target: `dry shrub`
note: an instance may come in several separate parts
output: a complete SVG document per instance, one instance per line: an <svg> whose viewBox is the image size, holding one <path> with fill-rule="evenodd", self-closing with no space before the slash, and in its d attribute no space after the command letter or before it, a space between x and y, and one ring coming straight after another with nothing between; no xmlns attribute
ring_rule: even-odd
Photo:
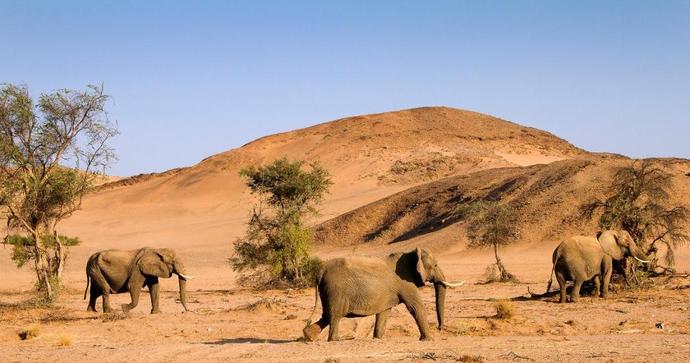
<svg viewBox="0 0 690 363"><path fill-rule="evenodd" d="M40 326L38 325L33 325L25 329L23 329L17 332L18 335L21 340L27 340L38 337L40 333Z"/></svg>
<svg viewBox="0 0 690 363"><path fill-rule="evenodd" d="M65 334L63 334L58 337L57 346L60 347L67 347L71 346L72 342L71 337Z"/></svg>
<svg viewBox="0 0 690 363"><path fill-rule="evenodd" d="M495 264L488 265L485 270L484 275L484 279L483 284L488 284L500 282L512 282L516 283L519 282L515 276L509 272L505 270L502 272L498 265L494 263Z"/></svg>
<svg viewBox="0 0 690 363"><path fill-rule="evenodd" d="M496 312L495 318L497 319L506 320L510 319L515 316L515 311L512 303L508 301L503 300L497 301L494 305Z"/></svg>

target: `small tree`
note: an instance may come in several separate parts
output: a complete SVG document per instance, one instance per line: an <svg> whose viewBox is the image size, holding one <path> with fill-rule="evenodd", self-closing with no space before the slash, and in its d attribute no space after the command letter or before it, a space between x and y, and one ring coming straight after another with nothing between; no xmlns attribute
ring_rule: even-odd
<svg viewBox="0 0 690 363"><path fill-rule="evenodd" d="M457 209L458 216L467 220L468 224L467 231L470 239L469 248L493 248L496 264L492 264L487 272L488 281L496 280L504 282L516 280L515 276L508 272L501 260L498 253L499 246L504 246L514 242L519 234L519 230L514 222L515 218L515 214L513 208L507 204L499 204L499 202L478 200L461 206ZM497 270L497 274L492 273Z"/></svg>
<svg viewBox="0 0 690 363"><path fill-rule="evenodd" d="M56 230L57 224L80 208L82 199L97 179L96 170L102 170L115 157L106 142L117 133L107 118L104 106L109 96L104 95L102 87L90 86L85 91L61 90L41 95L35 106L26 86L4 85L0 90L0 208L4 212L9 233L16 231L20 235L8 235L3 242L12 245L14 259L19 267L31 259L37 278L38 289L44 293L48 301L52 300L54 289L58 286L67 255L66 247L76 244L78 240L59 236Z"/></svg>
<svg viewBox="0 0 690 363"><path fill-rule="evenodd" d="M308 281L308 275L317 268L317 261L310 256L311 232L305 225L306 218L317 215L316 205L320 202L331 184L328 172L318 164L311 164L309 171L303 171L304 161L290 161L286 158L281 158L268 165L258 167L252 166L241 170L240 175L244 178L252 194L258 195L259 200L252 210L245 237L237 240L234 245L235 255L228 259L234 270L243 273L251 270L251 273L241 275L240 283L244 284L251 283L285 283L291 285L302 285Z"/></svg>
<svg viewBox="0 0 690 363"><path fill-rule="evenodd" d="M582 215L587 219L591 219L596 211L601 211L599 226L603 229L621 228L629 232L639 246L647 249L648 253L656 254L658 242L666 246L665 261L668 266L674 266L674 249L690 241L687 228L688 209L683 206L669 206L669 202L672 185L672 175L658 167L648 160L634 162L631 166L620 168L615 174L611 185L608 191L609 197L604 200L595 199L585 204L581 208Z"/></svg>

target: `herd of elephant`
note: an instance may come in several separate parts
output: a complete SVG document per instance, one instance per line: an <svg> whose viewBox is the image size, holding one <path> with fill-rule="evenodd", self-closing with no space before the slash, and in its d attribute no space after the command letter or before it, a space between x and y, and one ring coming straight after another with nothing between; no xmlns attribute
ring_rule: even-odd
<svg viewBox="0 0 690 363"><path fill-rule="evenodd" d="M342 318L375 316L374 338L382 338L392 308L402 303L414 318L420 333L420 340L427 340L431 338L422 300L418 289L429 282L434 284L438 329L443 329L446 290L463 284L448 282L435 257L427 249L417 248L407 253L394 253L384 258L355 257L337 258L324 263L316 279L314 314L320 297L322 308L322 317L314 323L310 323L302 330L306 341L316 340L322 330L329 326L328 341L338 340L338 325ZM179 276L179 287L180 301L186 311L186 281L191 278L173 250L167 249L143 248L129 251L108 250L95 253L89 259L86 266L87 284L84 299L91 286L87 311L96 311L95 304L98 297L103 297L103 312L110 312L109 295L127 292L131 294L131 303L122 305L123 312L127 312L137 306L141 289L145 286L149 288L152 306L151 313L160 313L158 278L168 278L175 274ZM612 271L612 261L631 256L645 263L647 257L625 230L609 230L598 233L596 237L576 236L562 242L553 252L551 276L555 275L560 287L560 303L566 303L566 281L575 282L571 294L571 301L576 302L579 298L579 291L585 281L594 280L598 295L605 299Z"/></svg>

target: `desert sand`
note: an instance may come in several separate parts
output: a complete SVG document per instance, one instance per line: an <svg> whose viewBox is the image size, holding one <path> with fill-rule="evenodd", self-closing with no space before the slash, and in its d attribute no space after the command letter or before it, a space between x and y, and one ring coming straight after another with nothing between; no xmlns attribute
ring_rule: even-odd
<svg viewBox="0 0 690 363"><path fill-rule="evenodd" d="M59 226L59 233L80 237L84 243L71 249L65 276L66 289L54 309L27 306L35 276L29 267L19 270L10 261L10 248L0 248L0 340L0 361L197 361L377 362L382 361L686 361L690 355L690 278L658 278L649 290L616 292L607 300L585 297L581 303L560 305L552 298L526 300L527 291L544 292L551 268L551 252L560 240L573 234L596 232L596 222L576 219L578 205L592 197L601 197L616 168L634 162L621 155L588 153L549 133L474 112L441 107L430 107L346 118L267 137L205 159L193 166L116 180L103 185L84 200L83 209ZM283 156L321 163L332 175L334 184L321 207L321 216L312 220L315 230L315 253L322 258L356 255L380 256L421 246L433 250L446 274L453 280L467 280L466 285L448 292L446 330L436 331L432 342L419 342L415 322L402 305L395 309L384 340L373 339L373 318L345 319L340 334L353 339L329 343L324 332L319 342L301 342L301 330L313 307L313 289L254 291L236 285L236 275L225 260L232 255L232 242L242 235L253 200L237 173L244 166L272 161ZM144 246L175 248L195 278L188 283L191 312L184 313L178 302L176 279L162 280L161 314L151 316L147 294L130 314L86 313L84 264L91 253L108 248L132 249ZM484 270L494 259L490 251L468 250L464 224L447 216L459 196L495 196L521 205L521 233L516 244L501 251L505 265L520 279L520 283L482 284ZM673 202L690 207L690 160L658 159L654 161L674 176ZM510 299L516 315L510 320L494 319L494 299ZM41 328L38 338L22 341L15 332L34 325ZM429 323L434 321L432 288L423 288ZM681 248L677 257L679 271L688 271L690 251ZM112 296L112 306L130 301L127 294Z"/></svg>

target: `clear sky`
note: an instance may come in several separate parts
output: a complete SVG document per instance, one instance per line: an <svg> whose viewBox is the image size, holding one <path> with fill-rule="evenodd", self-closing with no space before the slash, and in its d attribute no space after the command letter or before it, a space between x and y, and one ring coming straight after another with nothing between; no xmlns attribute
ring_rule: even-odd
<svg viewBox="0 0 690 363"><path fill-rule="evenodd" d="M690 157L690 1L272 1L0 1L0 82L26 83L33 95L59 88L80 88L89 83L102 83L113 98L109 106L111 118L118 121L121 134L113 142L120 159L108 172L122 176L194 164L206 156L239 146L258 137L347 116L422 106L442 105L478 111L551 132L588 150L616 152L636 157L657 156Z"/></svg>

